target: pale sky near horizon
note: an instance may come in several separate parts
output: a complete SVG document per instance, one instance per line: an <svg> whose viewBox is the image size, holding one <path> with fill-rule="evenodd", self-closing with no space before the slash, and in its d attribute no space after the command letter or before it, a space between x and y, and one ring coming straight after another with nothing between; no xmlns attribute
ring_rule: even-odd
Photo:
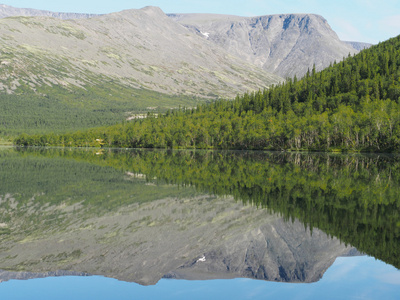
<svg viewBox="0 0 400 300"><path fill-rule="evenodd" d="M342 40L375 43L386 40L400 34L400 0L338 0L334 1L322 0L204 0L115 0L108 1L88 0L50 1L46 0L0 0L0 3L21 8L31 8L62 12L96 13L102 14L120 11L126 9L138 9L148 5L160 7L166 13L208 13L227 14L245 16L254 16L291 13L312 13L322 15Z"/></svg>

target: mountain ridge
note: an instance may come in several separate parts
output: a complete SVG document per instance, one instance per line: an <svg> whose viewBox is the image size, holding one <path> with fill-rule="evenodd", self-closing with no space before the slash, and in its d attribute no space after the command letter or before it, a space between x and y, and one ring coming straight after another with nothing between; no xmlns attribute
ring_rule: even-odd
<svg viewBox="0 0 400 300"><path fill-rule="evenodd" d="M302 76L315 65L317 70L321 70L335 61L340 61L350 53L352 54L358 52L353 46L341 41L323 16L312 14L285 14L267 15L252 17L242 17L226 15L200 14L169 14L169 16L179 23L207 39L212 41L236 55L268 71L284 77Z"/></svg>
<svg viewBox="0 0 400 300"><path fill-rule="evenodd" d="M3 4L0 4L0 18L3 18L17 16L45 16L57 18L62 19L75 19L90 18L100 16L99 14L82 13L62 12L54 12L46 10L41 10L29 8L19 8Z"/></svg>
<svg viewBox="0 0 400 300"><path fill-rule="evenodd" d="M317 70L321 70L335 61L339 61L348 56L370 46L369 43L340 41L337 35L330 27L327 21L322 16L315 14L285 14L263 15L252 17L247 17L219 14L171 13L167 16L202 37L220 46L232 54L260 67L269 72L274 73L282 77L302 76L315 65ZM103 15L89 14L57 13L32 9L19 9L4 5L2 10L0 6L0 17L18 15L49 16L62 19L82 19L102 16ZM142 9L155 9L150 6Z"/></svg>
<svg viewBox="0 0 400 300"><path fill-rule="evenodd" d="M350 45L357 50L361 51L362 50L370 48L373 44L363 42L353 41L344 41L345 43Z"/></svg>
<svg viewBox="0 0 400 300"><path fill-rule="evenodd" d="M283 80L235 57L212 43L198 37L166 16L158 7L147 7L140 10L128 10L88 19L66 20L44 17L15 17L0 19L0 31L2 38L1 54L0 59L3 66L0 70L4 90L11 93L21 85L34 89L43 84L50 85L54 84L68 87L72 85L82 88L87 84L101 84L102 81L117 80L128 86L153 90L170 94L180 94L199 95L205 97L216 96L231 97L239 93L264 87ZM4 82L9 82L7 87Z"/></svg>

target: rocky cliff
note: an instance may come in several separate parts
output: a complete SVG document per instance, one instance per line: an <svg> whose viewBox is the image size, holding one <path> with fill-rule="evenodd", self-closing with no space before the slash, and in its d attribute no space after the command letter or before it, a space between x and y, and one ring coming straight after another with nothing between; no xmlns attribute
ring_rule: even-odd
<svg viewBox="0 0 400 300"><path fill-rule="evenodd" d="M316 69L320 70L326 67L331 63L358 51L351 46L341 41L322 16L310 14L292 14L270 15L255 17L243 17L224 15L202 14L169 14L171 18L204 38L222 47L231 53L268 71L284 77L302 76L315 65Z"/></svg>

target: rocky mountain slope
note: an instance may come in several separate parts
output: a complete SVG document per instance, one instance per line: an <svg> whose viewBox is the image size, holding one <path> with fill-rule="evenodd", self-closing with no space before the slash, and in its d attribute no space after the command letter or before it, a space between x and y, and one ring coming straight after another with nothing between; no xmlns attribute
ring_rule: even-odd
<svg viewBox="0 0 400 300"><path fill-rule="evenodd" d="M283 77L303 76L315 64L317 71L325 68L332 62L341 60L350 53L355 53L372 45L365 43L340 41L338 37L323 17L310 14L292 14L270 15L255 17L243 17L226 15L204 14L168 14L170 18L186 27L201 37L222 47L230 53L262 68ZM63 19L75 19L95 17L99 15L50 12L32 9L23 9L0 5L0 18L10 16L48 16Z"/></svg>
<svg viewBox="0 0 400 300"><path fill-rule="evenodd" d="M325 68L332 62L341 60L351 54L358 52L355 48L341 41L322 16L310 14L293 14L271 15L255 17L242 17L226 15L200 14L168 14L171 18L206 39L222 47L231 53L268 71L284 77L302 76L315 64L317 71Z"/></svg>
<svg viewBox="0 0 400 300"><path fill-rule="evenodd" d="M159 8L147 7L140 10L129 10L88 19L64 20L46 17L17 17L0 19L0 89L8 93L30 90L40 91L43 86L62 86L67 89L82 88L113 82L137 88L143 88L169 94L179 94L196 95L209 97L222 96L230 97L245 91L266 87L282 79L231 55L215 44L196 35L166 16Z"/></svg>

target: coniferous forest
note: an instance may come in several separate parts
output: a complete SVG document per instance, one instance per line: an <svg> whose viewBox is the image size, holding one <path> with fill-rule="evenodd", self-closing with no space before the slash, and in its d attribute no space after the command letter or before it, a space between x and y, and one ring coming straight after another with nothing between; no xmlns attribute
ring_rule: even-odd
<svg viewBox="0 0 400 300"><path fill-rule="evenodd" d="M159 115L148 114L146 119L133 121L111 126L64 134L22 135L15 139L15 144L21 145L94 146L162 148L242 149L289 150L354 151L395 152L400 151L400 36L364 50L354 56L349 56L341 62L333 64L321 72L316 72L314 67L301 79L289 78L283 83L265 90L238 95L235 100L218 100L210 104L201 104L191 109L182 108Z"/></svg>

